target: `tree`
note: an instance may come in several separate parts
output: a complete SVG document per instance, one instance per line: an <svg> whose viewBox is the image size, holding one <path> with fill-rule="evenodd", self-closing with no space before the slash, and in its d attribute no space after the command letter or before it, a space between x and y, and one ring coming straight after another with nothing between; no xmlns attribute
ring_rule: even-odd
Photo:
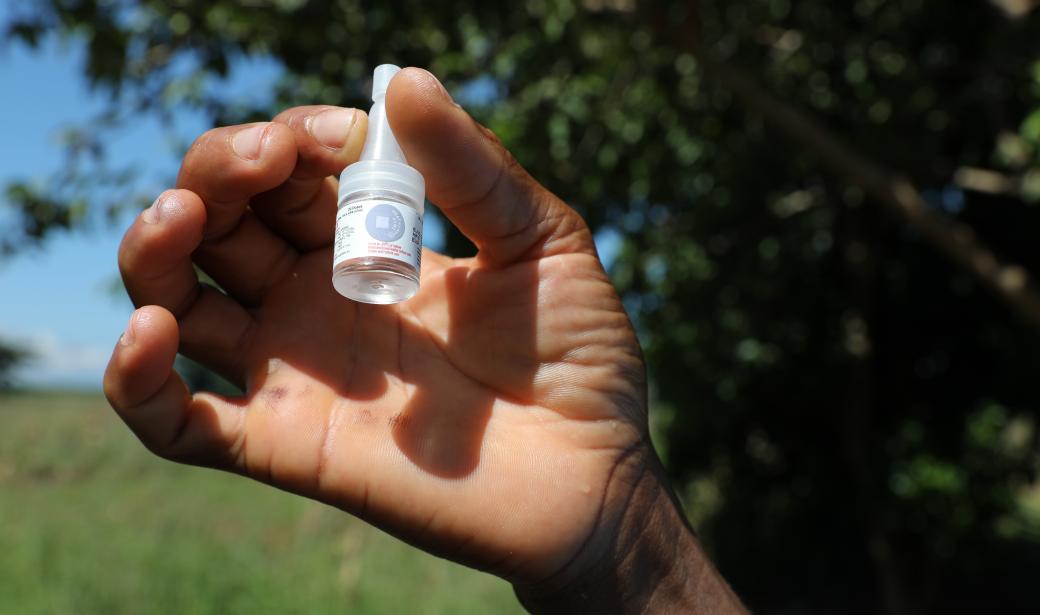
<svg viewBox="0 0 1040 615"><path fill-rule="evenodd" d="M23 6L7 26L8 37L32 45L47 36L79 37L88 47L87 80L112 98L111 122L188 105L207 110L216 124L270 116L273 109L306 101L362 106L370 67L385 61L430 67L538 179L581 210L595 228L622 238L611 272L641 333L652 377L668 466L687 489L689 511L725 573L757 611L902 613L991 608L1025 612L1038 598L1029 570L1040 558L1040 528L1020 508L1020 492L1038 478L1038 398L1032 377L1040 350L1030 270L1040 271L1040 249L1032 239L1040 214L1040 20L1032 2L973 2L952 10L941 0L827 2L771 0L637 4L626 0L534 0L524 3L426 3L398 0L368 7L349 1L201 2L51 0ZM284 65L284 76L270 99L226 101L212 87L244 55L272 56ZM70 208L76 195L37 193L8 197L35 222L34 200ZM448 249L458 255L472 249L458 234L448 234ZM103 151L104 133L85 140Z"/></svg>
<svg viewBox="0 0 1040 615"><path fill-rule="evenodd" d="M23 349L15 346L0 344L0 392L10 387L13 379L11 375L15 368L30 358L30 354Z"/></svg>

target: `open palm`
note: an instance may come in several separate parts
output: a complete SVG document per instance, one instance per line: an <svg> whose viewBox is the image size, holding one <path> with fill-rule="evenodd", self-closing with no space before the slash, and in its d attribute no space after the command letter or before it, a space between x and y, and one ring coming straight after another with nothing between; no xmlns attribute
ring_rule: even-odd
<svg viewBox="0 0 1040 615"><path fill-rule="evenodd" d="M364 138L365 115L330 107L301 107L284 112L274 122L215 129L200 138L185 157L176 189L166 192L130 227L120 251L120 264L128 290L138 306L106 373L106 394L125 421L152 450L170 459L232 470L340 507L426 549L518 581L535 582L565 573L591 557L618 518L612 509L647 460L644 369L630 324L597 258L589 232L577 214L534 182L487 132L456 107L432 75L412 68L396 77L387 96L388 117L408 158L426 177L430 197L481 249L474 259L454 259L425 251L420 291L412 300L392 306L363 305L339 297L331 287L331 244L335 202L335 174L356 158ZM241 399L189 394L170 366L178 349L245 387ZM198 284L193 262L227 292Z"/></svg>

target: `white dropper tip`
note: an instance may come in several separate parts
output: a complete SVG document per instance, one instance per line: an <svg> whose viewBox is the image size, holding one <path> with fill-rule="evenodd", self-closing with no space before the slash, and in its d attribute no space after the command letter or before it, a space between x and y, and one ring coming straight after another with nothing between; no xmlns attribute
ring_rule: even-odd
<svg viewBox="0 0 1040 615"><path fill-rule="evenodd" d="M372 93L373 104L370 110L367 137L359 160L389 160L406 163L406 160L392 132L386 116L385 105L385 95L388 85L395 74L400 71L400 67L390 64L383 64L374 69Z"/></svg>
<svg viewBox="0 0 1040 615"><path fill-rule="evenodd" d="M398 66L391 64L383 64L376 67L373 74L372 99L375 101L384 96L391 80L401 70Z"/></svg>

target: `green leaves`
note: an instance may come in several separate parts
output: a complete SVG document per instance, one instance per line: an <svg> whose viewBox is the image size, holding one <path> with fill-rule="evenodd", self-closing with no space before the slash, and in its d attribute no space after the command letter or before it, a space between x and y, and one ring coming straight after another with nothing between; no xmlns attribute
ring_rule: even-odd
<svg viewBox="0 0 1040 615"><path fill-rule="evenodd" d="M32 354L20 347L0 342L0 392L11 386L12 382L11 376L14 369L22 364L26 363L32 358Z"/></svg>

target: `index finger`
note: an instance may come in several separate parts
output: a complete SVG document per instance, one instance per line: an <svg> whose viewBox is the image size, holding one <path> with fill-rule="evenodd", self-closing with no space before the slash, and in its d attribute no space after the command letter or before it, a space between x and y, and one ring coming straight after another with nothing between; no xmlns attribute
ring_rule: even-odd
<svg viewBox="0 0 1040 615"><path fill-rule="evenodd" d="M249 206L266 224L303 253L332 244L337 204L337 183L335 177L349 164L358 159L365 139L367 116L359 110L325 105L315 105L291 108L278 114L273 121L289 126L295 136L298 155L296 166L290 178L280 186L253 199Z"/></svg>
<svg viewBox="0 0 1040 615"><path fill-rule="evenodd" d="M206 206L207 214L204 235L207 240L224 236L236 227L250 199L254 196L279 186L289 178L296 164L297 149L292 129L284 124L272 122L259 122L240 126L214 128L206 132L195 141L184 158L176 183L177 187L190 190L201 197Z"/></svg>

